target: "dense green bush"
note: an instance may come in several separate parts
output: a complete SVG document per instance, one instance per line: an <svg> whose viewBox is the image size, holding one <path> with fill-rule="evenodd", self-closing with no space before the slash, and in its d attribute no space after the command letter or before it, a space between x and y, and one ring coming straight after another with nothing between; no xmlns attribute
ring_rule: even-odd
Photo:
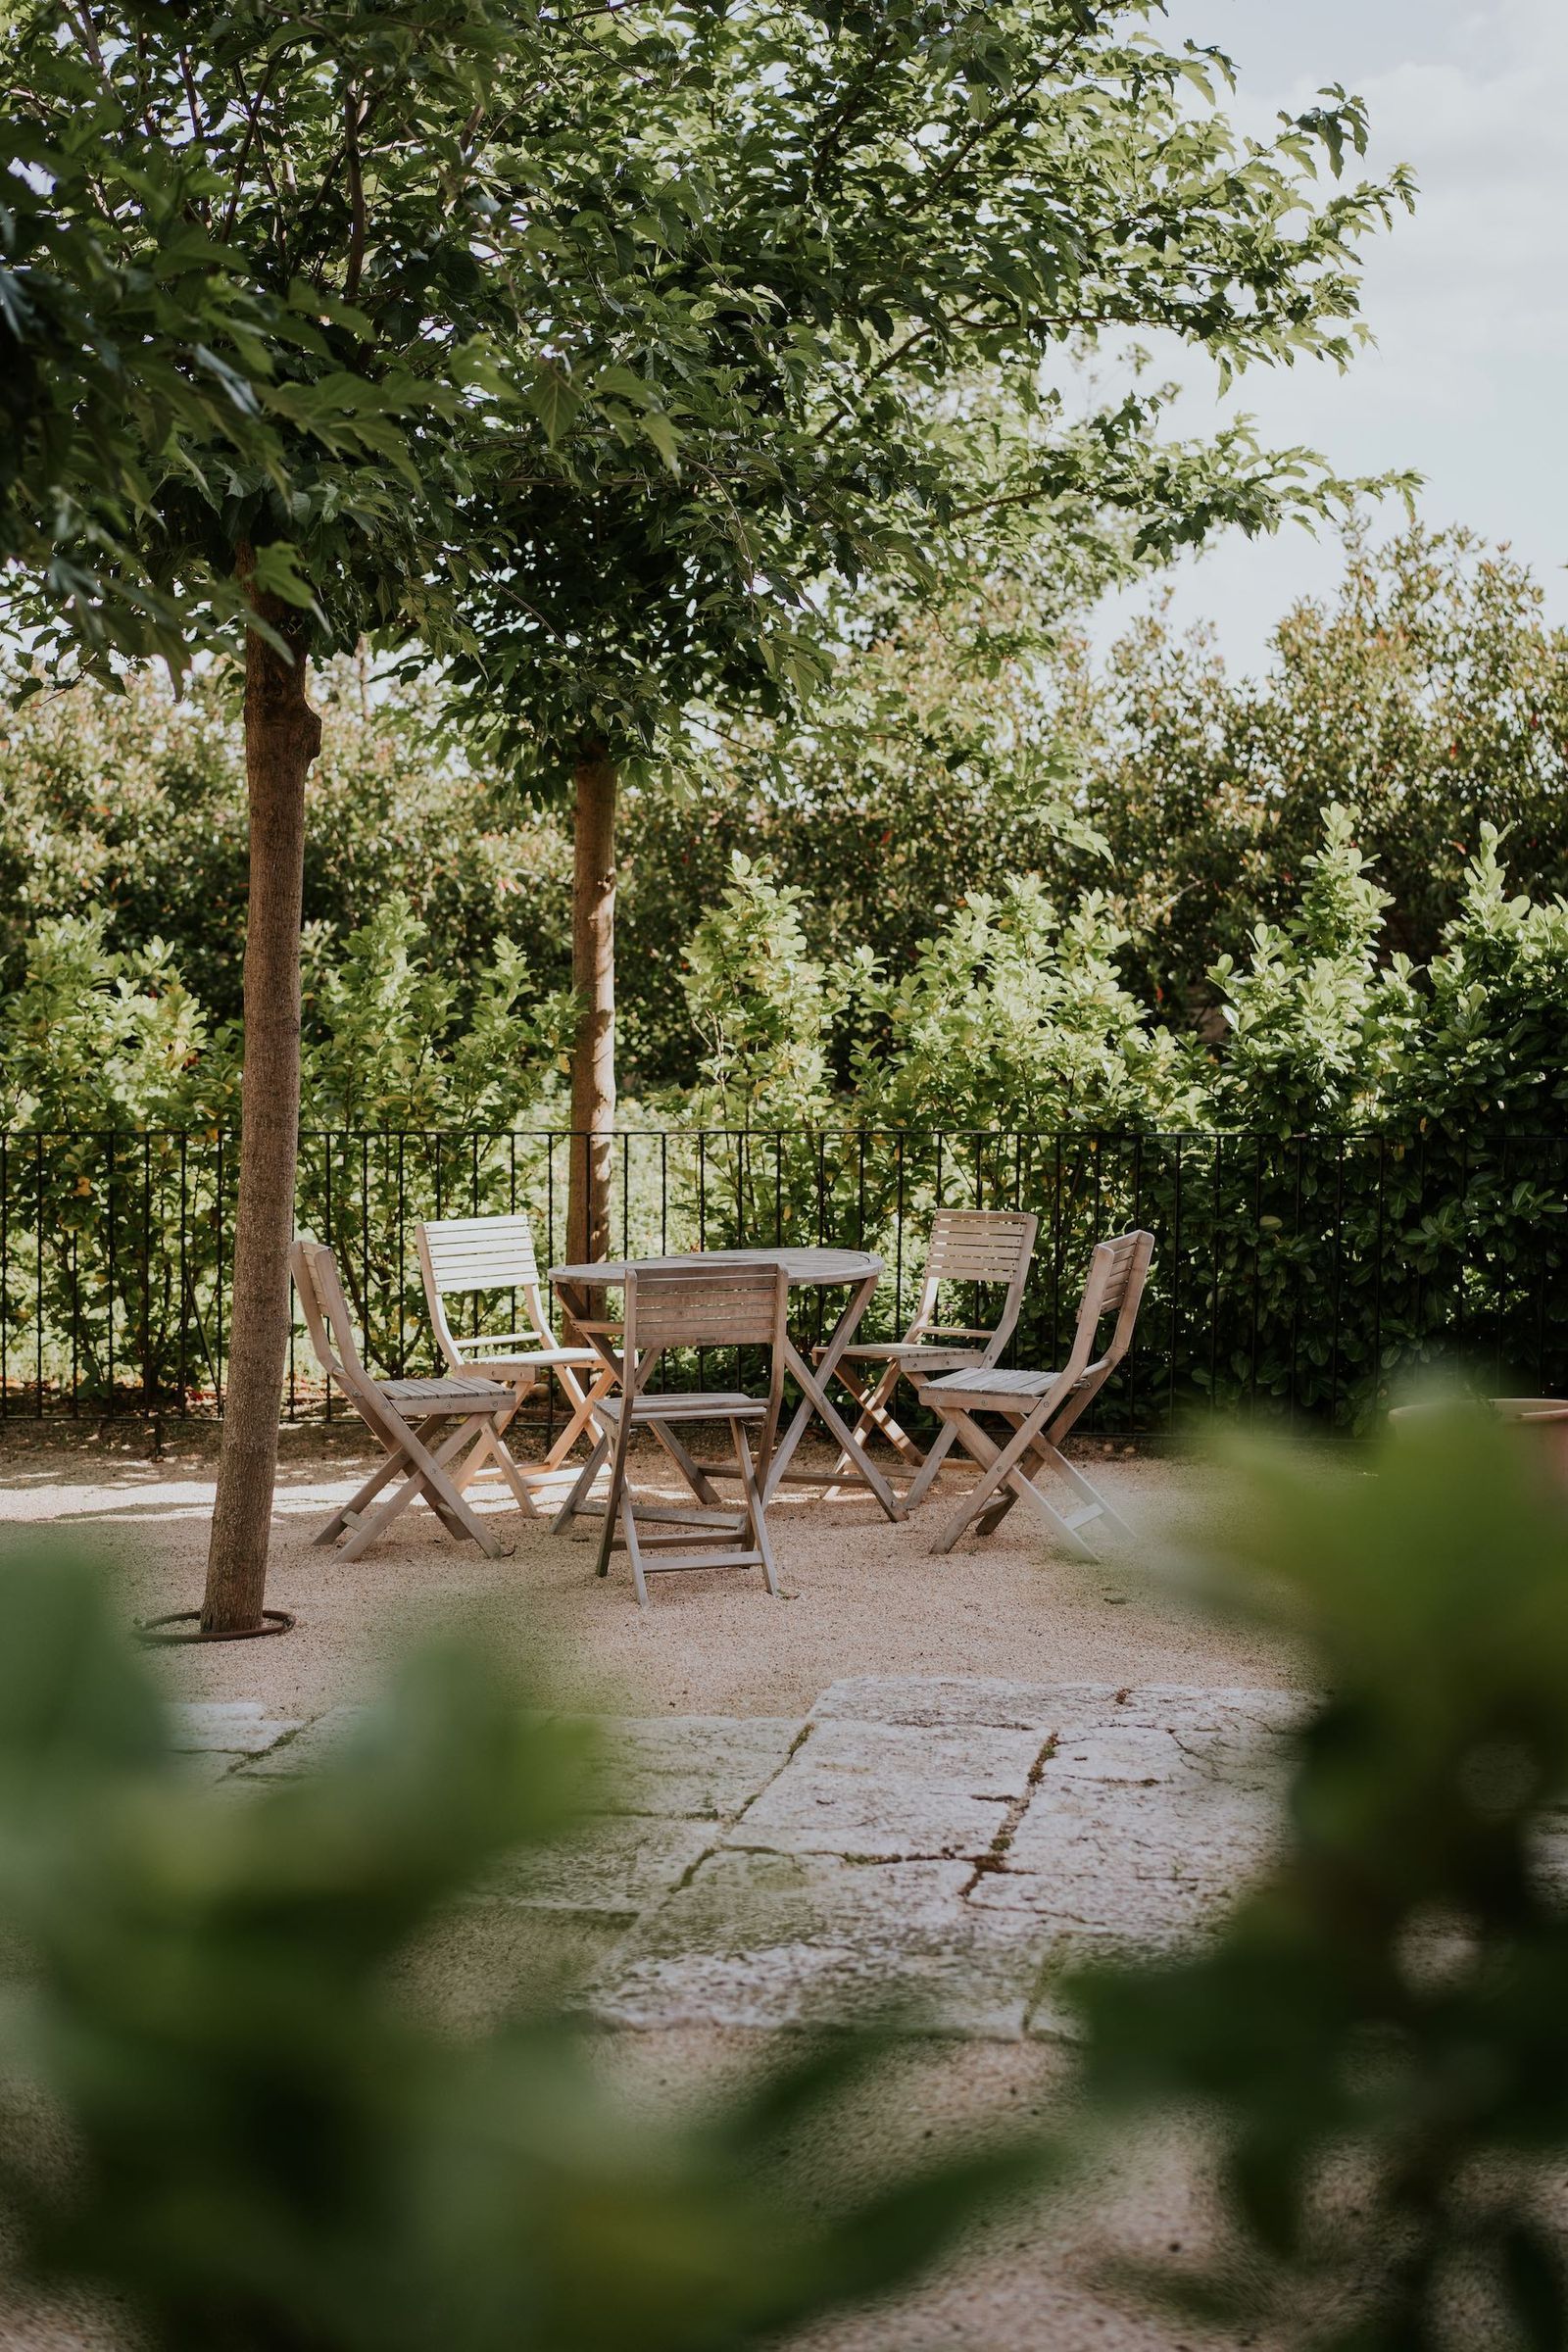
<svg viewBox="0 0 1568 2352"><path fill-rule="evenodd" d="M1039 1361L1058 1354L1090 1243L1116 1224L1148 1224L1160 1245L1144 1340L1103 1409L1114 1425L1145 1425L1198 1403L1363 1424L1421 1364L1458 1354L1497 1388L1551 1390L1568 1377L1568 907L1512 897L1490 830L1433 964L1383 960L1383 903L1346 810L1331 808L1296 913L1212 971L1230 1036L1216 1051L1156 1024L1119 979L1120 929L1097 893L1055 909L1033 881L961 907L897 980L865 953L833 966L810 954L802 894L743 859L690 944L689 1014L706 1047L702 1084L646 1114L655 1133L624 1136L612 1174L612 1231L631 1251L804 1239L878 1249L891 1272L867 1331L902 1326L930 1211L939 1204L1034 1206L1044 1225L1017 1348ZM112 955L100 919L45 925L0 1025L11 1127L0 1153L5 1271L0 1358L8 1390L160 1405L211 1399L220 1381L233 1165L234 1033L209 1027L159 948L140 958ZM313 967L299 1221L334 1244L374 1362L396 1372L430 1359L411 1228L419 1215L533 1208L546 1249L558 1247L569 1145L553 1091L569 1006L536 992L510 942L469 985L467 1013L407 902L398 899ZM828 1048L833 1033L861 1040L839 1086Z"/></svg>
<svg viewBox="0 0 1568 2352"><path fill-rule="evenodd" d="M101 913L110 949L134 956L162 938L182 977L216 1022L238 1017L246 879L245 788L232 680L211 667L194 675L176 702L158 673L129 672L118 694L94 686L33 699L0 717L0 989L18 985L31 933L51 917ZM557 823L537 814L508 776L471 769L439 747L433 686L406 683L391 697L352 662L324 665L313 688L325 718L322 756L309 778L304 912L318 943L345 937L400 893L431 930L461 1006L505 938L522 947L547 989L563 986L568 973L569 844Z"/></svg>
<svg viewBox="0 0 1568 2352"><path fill-rule="evenodd" d="M685 1077L689 1050L678 990L680 946L740 850L808 896L801 915L810 954L828 963L864 945L899 977L964 901L1036 873L1058 904L1101 890L1127 936L1119 960L1126 987L1166 1025L1213 1030L1215 957L1246 958L1255 924L1283 925L1296 911L1326 804L1343 804L1389 898L1385 948L1427 961L1458 908L1485 821L1506 830L1512 869L1539 898L1568 890L1568 633L1544 621L1542 591L1518 561L1465 532L1412 529L1379 545L1353 529L1339 593L1285 614L1257 676L1234 675L1204 634L1179 635L1159 614L1137 623L1096 663L1066 612L1028 615L963 588L917 611L878 610L852 637L833 700L812 728L782 739L762 728L725 735L694 811L650 801L634 839L625 901L629 1030L646 1069Z"/></svg>
<svg viewBox="0 0 1568 2352"><path fill-rule="evenodd" d="M757 1234L769 1200L788 1208L791 1230L860 1236L889 1255L938 1202L1032 1205L1047 1219L1049 1264L1019 1345L1048 1361L1062 1342L1063 1308L1091 1242L1118 1221L1147 1223L1161 1239L1152 1312L1159 1396L1366 1420L1420 1364L1454 1351L1488 1367L1494 1382L1557 1386L1568 1372L1568 906L1508 896L1495 828L1486 827L1438 956L1426 969L1384 952L1385 894L1371 878L1348 810L1330 807L1293 916L1255 929L1248 955L1213 965L1229 1042L1211 1054L1156 1025L1118 978L1119 933L1098 893L1054 910L1032 882L960 909L895 982L866 957L834 972L805 955L800 899L748 865L698 933L693 952L724 1123L766 1136L800 1125L802 1058L828 1023L861 1037L852 1094L833 1098L814 1080L820 1139L783 1152L761 1140L728 1147L737 1225ZM747 956L714 959L745 906ZM781 1013L795 1048L778 1073Z"/></svg>
<svg viewBox="0 0 1568 2352"><path fill-rule="evenodd" d="M0 1219L5 1245L0 1348L8 1383L65 1388L104 1400L130 1383L149 1408L216 1393L220 1384L236 1161L239 1035L234 1023L212 1025L178 976L164 943L124 955L110 948L108 915L45 919L32 935L21 985L0 1002ZM394 896L330 957L318 932L309 984L315 1011L304 1066L300 1220L336 1241L346 1282L383 1360L398 1359L422 1321L416 1269L408 1263L408 1224L439 1209L443 1183L461 1186L465 1207L507 1206L516 1178L495 1169L480 1188L441 1139L471 1128L513 1129L548 1098L569 1032L569 998L541 996L511 941L470 977L466 1009L407 901ZM377 1148L373 1169L363 1131L413 1130L405 1146Z"/></svg>
<svg viewBox="0 0 1568 2352"><path fill-rule="evenodd" d="M688 942L742 853L798 890L806 953L830 966L863 946L898 979L962 905L1035 874L1057 904L1100 890L1126 938L1117 955L1124 985L1165 1026L1214 1028L1213 959L1247 957L1254 924L1283 925L1296 910L1327 803L1343 805L1389 899L1385 948L1428 961L1457 906L1485 820L1506 829L1510 866L1538 898L1568 889L1568 638L1543 621L1540 590L1515 560L1462 532L1411 531L1380 547L1352 533L1339 596L1288 613L1258 677L1233 677L1209 646L1150 618L1092 666L1058 583L957 583L920 607L874 598L844 619L845 651L833 688L806 727L715 726L703 771L629 780L621 843L619 1028L623 1079L633 1091L693 1082L700 1056L684 990ZM123 693L39 697L0 725L0 986L16 984L25 932L46 916L107 912L109 945L132 956L164 937L182 977L217 1021L236 1013L243 898L243 782L226 691L199 676L181 705L141 675ZM348 662L322 674L326 750L311 783L306 916L343 938L399 891L429 925L462 1005L503 938L519 944L547 991L565 985L570 847L559 812L532 807L514 779L442 751L432 682L384 689ZM841 1080L850 1050L838 1034L829 1041Z"/></svg>

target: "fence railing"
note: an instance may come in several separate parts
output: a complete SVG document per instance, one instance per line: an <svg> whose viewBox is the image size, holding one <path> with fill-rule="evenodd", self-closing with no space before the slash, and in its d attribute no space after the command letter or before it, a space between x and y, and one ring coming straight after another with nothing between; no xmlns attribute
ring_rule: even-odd
<svg viewBox="0 0 1568 2352"><path fill-rule="evenodd" d="M1452 1362L1500 1393L1551 1394L1568 1384L1568 1136L1183 1133L880 1131L856 1128L789 1133L631 1131L614 1138L605 1200L613 1250L623 1254L808 1241L877 1250L887 1270L863 1336L896 1333L913 1310L930 1214L937 1205L1028 1206L1041 1216L1040 1241L1010 1359L1049 1365L1067 1345L1091 1242L1129 1225L1149 1226L1157 1240L1152 1286L1131 1356L1099 1404L1095 1425L1107 1433L1158 1430L1197 1410L1361 1429L1422 1366ZM0 1416L221 1413L238 1147L223 1132L24 1132L0 1137ZM372 1369L393 1377L429 1368L434 1357L412 1230L419 1217L529 1210L544 1264L564 1256L569 1171L586 1139L560 1129L509 1133L310 1133L302 1140L298 1225L334 1245ZM332 1411L299 1331L282 1408L297 1418Z"/></svg>

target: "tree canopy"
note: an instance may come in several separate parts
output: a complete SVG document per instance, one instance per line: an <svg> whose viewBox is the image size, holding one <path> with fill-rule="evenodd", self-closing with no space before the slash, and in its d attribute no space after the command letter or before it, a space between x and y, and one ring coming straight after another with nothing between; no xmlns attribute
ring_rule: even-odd
<svg viewBox="0 0 1568 2352"><path fill-rule="evenodd" d="M1102 566L1152 560L1230 521L1257 530L1328 505L1343 486L1307 453L1261 450L1243 422L1198 445L1160 439L1166 392L1145 375L1077 411L1062 363L1098 344L1159 328L1205 348L1225 371L1310 356L1344 366L1358 339L1358 244L1411 195L1408 176L1344 181L1343 164L1366 145L1363 108L1338 89L1264 144L1238 136L1214 97L1229 69L1217 52L1160 44L1150 0L883 1L883 5L632 11L613 29L621 106L612 122L542 80L514 129L532 189L518 234L550 284L526 402L540 429L504 432L507 457L465 520L475 569L474 633L457 664L473 715L555 769L594 739L622 754L664 749L694 702L782 707L821 678L833 653L822 583L893 576L929 587L956 563L989 566L1045 531L1061 560L1088 548Z"/></svg>

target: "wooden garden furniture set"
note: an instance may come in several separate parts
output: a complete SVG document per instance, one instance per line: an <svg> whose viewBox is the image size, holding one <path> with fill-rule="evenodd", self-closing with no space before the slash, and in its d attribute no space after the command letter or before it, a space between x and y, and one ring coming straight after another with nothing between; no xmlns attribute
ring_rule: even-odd
<svg viewBox="0 0 1568 2352"><path fill-rule="evenodd" d="M1000 1362L1018 1321L1038 1222L1027 1212L938 1211L912 1319L900 1340L859 1344L855 1336L884 1268L874 1253L819 1248L721 1251L553 1267L549 1276L577 1337L564 1346L553 1324L526 1216L429 1221L416 1230L426 1299L446 1377L380 1382L365 1370L331 1250L312 1241L295 1242L291 1265L317 1358L378 1441L385 1458L353 1498L326 1521L316 1537L355 1558L417 1496L457 1535L470 1536L489 1556L510 1548L465 1499L465 1488L491 1462L525 1514L540 1516L534 1490L561 1475L579 1437L589 1450L552 1520L556 1531L603 1508L598 1573L608 1573L612 1548L626 1549L640 1602L650 1574L699 1567L760 1568L769 1592L779 1591L765 1510L783 1481L867 1489L889 1519L902 1519L923 1499L955 1447L967 1454L979 1473L932 1545L946 1554L970 1526L987 1535L1020 1501L1054 1539L1085 1558L1096 1556L1083 1530L1098 1519L1126 1534L1125 1522L1060 1446L1130 1348L1154 1244L1148 1232L1132 1231L1095 1246L1071 1347L1059 1370L1020 1371ZM666 1389L655 1377L667 1350L762 1352L767 1389ZM540 1465L518 1465L505 1433L537 1384L553 1380L564 1391L568 1418ZM692 1494L691 1504L636 1499L629 1479L630 1439L640 1430L659 1443ZM792 1293L830 1290L847 1294L829 1338L806 1352L789 1329ZM506 1293L516 1302L511 1331L464 1333L461 1300ZM940 1322L942 1291L956 1287L1001 1298L995 1318L980 1325ZM940 1417L939 1433L923 1452L893 1411L901 1387ZM823 1423L840 1449L830 1469L792 1466L812 1418ZM901 1496L867 1448L880 1436L910 1476ZM686 1440L703 1424L727 1430L727 1456L694 1454ZM1063 1481L1078 1507L1058 1511L1038 1483L1046 1472ZM781 1430L786 1376L801 1393L794 1414ZM608 1463L610 1487L602 1507L590 1495Z"/></svg>

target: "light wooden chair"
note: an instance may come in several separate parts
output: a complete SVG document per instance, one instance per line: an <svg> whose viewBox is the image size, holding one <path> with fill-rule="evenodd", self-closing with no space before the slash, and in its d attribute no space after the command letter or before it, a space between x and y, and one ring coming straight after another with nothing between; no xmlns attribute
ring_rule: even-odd
<svg viewBox="0 0 1568 2352"><path fill-rule="evenodd" d="M595 1443L603 1434L596 1410L616 1377L593 1348L562 1345L551 1323L528 1217L522 1214L424 1221L416 1225L416 1238L430 1319L440 1354L457 1375L478 1372L509 1384L514 1403L500 1426L503 1431L541 1379L557 1378L568 1400L568 1419L539 1466L519 1470L526 1485L537 1483L559 1469L580 1435ZM446 1308L446 1298L502 1291L516 1295L526 1329L467 1336L454 1332Z"/></svg>
<svg viewBox="0 0 1568 2352"><path fill-rule="evenodd" d="M462 1493L481 1459L493 1454L520 1505L530 1507L525 1488L500 1434L514 1404L510 1387L479 1376L377 1381L365 1369L332 1250L322 1245L299 1238L291 1247L289 1262L315 1352L326 1377L339 1388L382 1446L385 1458L350 1500L330 1515L313 1541L333 1544L348 1531L340 1557L354 1560L419 1495L454 1536L471 1538L489 1557L513 1551L470 1509ZM427 1446L422 1432L443 1422L456 1424L437 1446ZM400 1474L402 1483L375 1510L367 1507Z"/></svg>
<svg viewBox="0 0 1568 2352"><path fill-rule="evenodd" d="M1059 1450L1062 1442L1126 1354L1131 1344L1153 1249L1153 1237L1146 1231L1132 1231L1095 1246L1071 1349L1060 1371L1006 1370L995 1365L973 1372L957 1371L929 1382L923 1394L980 1467L981 1476L942 1531L932 1549L949 1553L967 1526L978 1518L978 1533L989 1534L1020 1499L1055 1538L1084 1558L1097 1556L1080 1530L1101 1517L1124 1535L1131 1532L1109 1502ZM1067 1515L1055 1511L1030 1476L1048 1468L1059 1473L1084 1507ZM986 1412L1012 1424L1011 1434L999 1446L974 1418ZM1114 1316L1110 1337L1102 1352L1095 1356L1102 1323Z"/></svg>
<svg viewBox="0 0 1568 2352"><path fill-rule="evenodd" d="M774 1446L782 1398L788 1282L783 1268L715 1267L710 1271L629 1269L625 1282L621 1392L601 1401L598 1410L614 1435L598 1446L578 1484L591 1479L609 1454L611 1479L597 1567L606 1576L617 1534L629 1556L639 1604L648 1604L647 1574L714 1567L761 1567L768 1592L779 1595L761 1491ZM739 1513L681 1504L635 1504L626 1473L630 1439L637 1428L703 1421L727 1422L743 1492ZM651 1394L647 1385L658 1359L667 1348L726 1348L757 1345L768 1348L771 1375L765 1399L736 1391ZM703 1527L712 1527L712 1548L657 1557L666 1546L689 1545ZM760 1430L755 1456L746 1439L748 1425ZM569 1503L557 1520L558 1527L570 1515Z"/></svg>
<svg viewBox="0 0 1568 2352"><path fill-rule="evenodd" d="M844 1350L835 1374L861 1407L853 1433L860 1442L878 1430L916 1473L905 1500L911 1509L927 1493L957 1435L955 1423L946 1422L926 1454L895 1419L889 1404L901 1381L908 1385L918 1401L934 1377L968 1367L990 1367L1000 1357L1016 1325L1038 1228L1038 1218L1029 1212L948 1210L935 1213L914 1317L900 1341L854 1345ZM943 1284L1005 1290L997 1321L981 1326L938 1323ZM878 1366L873 1386L866 1386Z"/></svg>

